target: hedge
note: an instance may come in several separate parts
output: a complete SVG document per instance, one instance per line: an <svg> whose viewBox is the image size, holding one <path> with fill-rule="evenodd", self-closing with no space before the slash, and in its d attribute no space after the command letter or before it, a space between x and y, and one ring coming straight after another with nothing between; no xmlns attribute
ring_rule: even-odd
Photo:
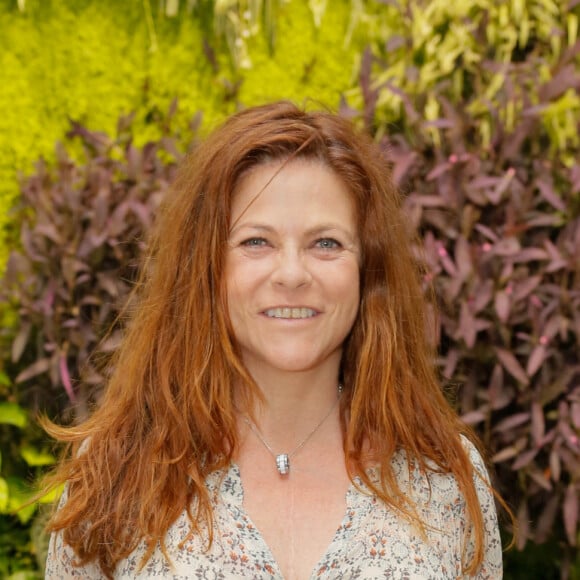
<svg viewBox="0 0 580 580"><path fill-rule="evenodd" d="M580 2L466 0L456 4L444 0L331 4L317 28L305 2L271 2L278 12L268 25L264 16L262 34L254 33L253 16L240 1L228 29L222 15L207 23L208 12L189 13L185 2L177 2L178 15L169 19L152 12L153 30L135 16L133 39L122 46L130 60L132 42L138 44L148 64L146 78L126 108L103 103L100 113L88 102L70 106L79 114L69 123L63 99L58 123L29 150L26 164L41 153L48 161L41 161L22 185L20 208L10 219L22 237L22 248L13 254L6 281L12 313L18 310L13 329L5 330L4 395L17 417L39 407L68 416L74 407L80 413L98 396L104 362L115 345L114 331L101 353L95 345L123 303L142 245L142 232L170 180L174 164L192 140L202 137L211 125L235 108L282 96L300 101L307 95L334 105L366 127L386 149L413 225L423 235L418 249L429 265L426 285L435 285L441 311L436 337L440 345L440 374L457 411L476 428L491 450L497 483L517 513L521 529L517 549L507 556L506 577L579 577L578 500L580 494ZM46 443L29 429L11 424L18 445L8 453L16 479L27 471L24 446L48 460ZM197 102L171 63L196 55L201 68ZM62 5L80 21L91 16L98 22L95 3L70 0ZM18 15L14 7L4 13L29 24L40 5L27 4L31 11ZM121 82L114 58L100 76ZM111 8L104 18L127 22L127 13ZM90 93L68 77L64 80L76 96ZM196 21L208 41L186 32ZM52 5L41 19L47 25L58 9ZM70 131L65 143L54 149L53 139ZM301 22L307 37L303 43L293 22ZM370 42L362 53L364 34ZM112 216L105 228L102 215Z"/></svg>

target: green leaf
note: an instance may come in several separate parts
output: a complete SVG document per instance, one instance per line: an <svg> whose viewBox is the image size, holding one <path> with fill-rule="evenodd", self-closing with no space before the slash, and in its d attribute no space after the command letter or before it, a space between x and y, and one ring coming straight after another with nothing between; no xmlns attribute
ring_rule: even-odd
<svg viewBox="0 0 580 580"><path fill-rule="evenodd" d="M33 467L53 465L56 461L53 455L47 452L40 450L28 445L23 447L20 452L23 458L29 466Z"/></svg>
<svg viewBox="0 0 580 580"><path fill-rule="evenodd" d="M0 424L10 424L22 428L26 426L28 422L28 417L25 410L15 403L2 402L4 403L0 403Z"/></svg>
<svg viewBox="0 0 580 580"><path fill-rule="evenodd" d="M53 503L59 500L64 490L64 483L55 488L50 491L46 494L39 498L39 503L44 504L48 504Z"/></svg>
<svg viewBox="0 0 580 580"><path fill-rule="evenodd" d="M35 495L35 491L28 485L24 479L17 477L9 477L5 480L8 485L9 494L7 510L13 513L17 516L21 523L26 524L32 517L36 510L36 504L32 504L22 508L25 504L33 499Z"/></svg>
<svg viewBox="0 0 580 580"><path fill-rule="evenodd" d="M8 485L5 479L0 477L0 513L6 512L8 504L9 496L9 492Z"/></svg>
<svg viewBox="0 0 580 580"><path fill-rule="evenodd" d="M31 571L20 571L14 573L9 576L6 580L37 580L39 577L38 573Z"/></svg>
<svg viewBox="0 0 580 580"><path fill-rule="evenodd" d="M13 507L11 504L11 508L16 511L16 515L22 524L26 524L29 522L36 512L37 507L35 503L21 508L22 504L19 504Z"/></svg>

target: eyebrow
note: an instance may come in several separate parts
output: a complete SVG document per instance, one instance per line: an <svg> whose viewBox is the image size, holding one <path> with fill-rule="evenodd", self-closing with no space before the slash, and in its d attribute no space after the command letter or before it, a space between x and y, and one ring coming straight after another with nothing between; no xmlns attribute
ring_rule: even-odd
<svg viewBox="0 0 580 580"><path fill-rule="evenodd" d="M334 230L338 231L348 236L349 238L356 239L356 235L340 226L331 222L329 223L324 223L316 226L306 231L306 235L311 236ZM275 233L276 229L273 227L268 225L257 223L240 223L230 230L229 235L232 236L242 229L251 229L268 233Z"/></svg>

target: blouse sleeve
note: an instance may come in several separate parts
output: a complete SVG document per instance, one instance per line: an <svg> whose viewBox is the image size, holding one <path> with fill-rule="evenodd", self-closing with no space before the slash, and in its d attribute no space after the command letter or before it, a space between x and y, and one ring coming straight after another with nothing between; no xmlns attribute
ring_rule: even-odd
<svg viewBox="0 0 580 580"><path fill-rule="evenodd" d="M475 576L464 576L465 579L472 578L479 580L494 580L503 578L502 553L502 548L494 496L491 490L489 476L484 461L472 443L464 439L465 446L475 470L474 481L483 517L484 531L484 558L481 566ZM474 541L473 534L470 534L467 547L467 563L472 558L474 551Z"/></svg>
<svg viewBox="0 0 580 580"><path fill-rule="evenodd" d="M106 580L106 576L102 572L97 564L92 563L82 566L74 565L77 559L73 549L65 543L61 532L53 532L50 538L45 569L45 580L63 580L71 578L89 578L92 580ZM59 510L66 503L67 495L67 489L65 485L65 489L59 503Z"/></svg>
<svg viewBox="0 0 580 580"><path fill-rule="evenodd" d="M70 546L64 544L61 532L51 534L48 553L45 570L45 580L61 580L71 578L89 578L92 580L106 580L106 576L102 572L96 564L92 563L82 566L76 566L75 563L76 558L74 552Z"/></svg>

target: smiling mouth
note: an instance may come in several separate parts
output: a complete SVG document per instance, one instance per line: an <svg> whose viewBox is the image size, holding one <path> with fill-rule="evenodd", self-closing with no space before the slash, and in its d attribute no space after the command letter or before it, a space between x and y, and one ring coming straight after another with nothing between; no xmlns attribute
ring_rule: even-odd
<svg viewBox="0 0 580 580"><path fill-rule="evenodd" d="M264 311L265 315L270 318L291 319L303 319L310 318L316 316L317 313L318 312L310 308L298 308L285 307L281 308L274 308Z"/></svg>

